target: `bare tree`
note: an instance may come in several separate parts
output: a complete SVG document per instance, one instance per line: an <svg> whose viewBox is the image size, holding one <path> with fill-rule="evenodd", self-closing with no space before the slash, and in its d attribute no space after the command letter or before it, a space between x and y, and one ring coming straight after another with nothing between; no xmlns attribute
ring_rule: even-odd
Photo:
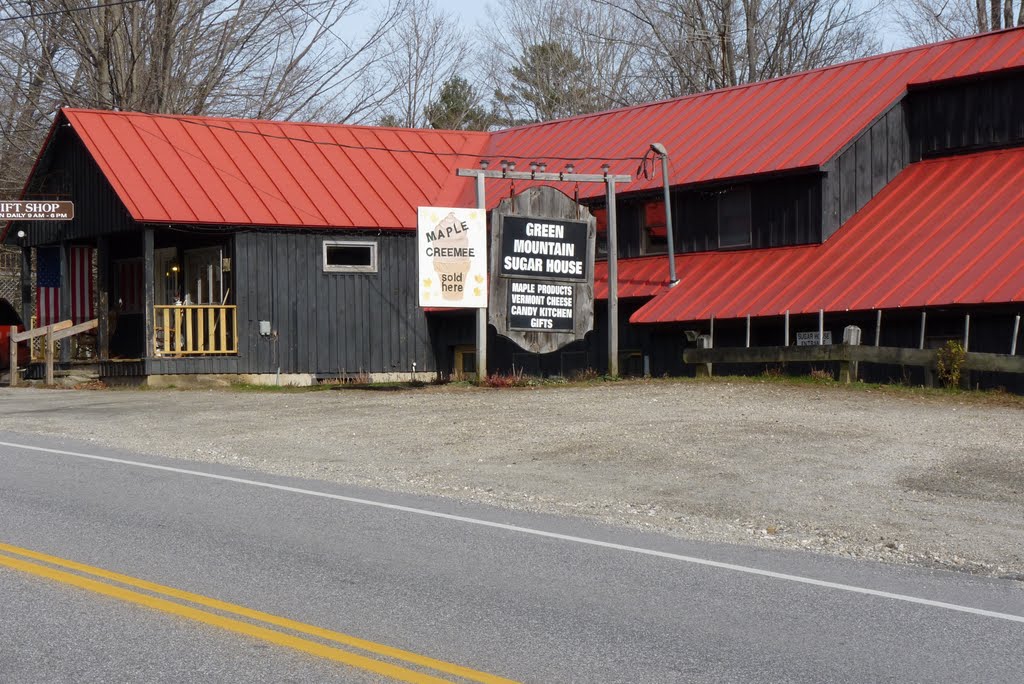
<svg viewBox="0 0 1024 684"><path fill-rule="evenodd" d="M457 18L436 8L432 0L412 0L394 29L385 39L387 55L383 63L386 72L396 87L396 92L384 106L387 112L381 121L390 125L406 127L423 127L428 125L424 112L429 103L437 96L443 84L461 72L469 61L475 48L468 32L461 27Z"/></svg>
<svg viewBox="0 0 1024 684"><path fill-rule="evenodd" d="M987 7L984 0L901 0L893 7L896 23L907 40L915 44L920 44L955 38L1007 28L1024 25L1024 11L1021 0L1015 4L1013 0L990 0Z"/></svg>
<svg viewBox="0 0 1024 684"><path fill-rule="evenodd" d="M852 0L595 0L616 9L636 22L643 29L644 39L637 45L645 52L649 73L659 84L665 96L702 91L772 78L862 56L878 50L873 23L873 10L858 10Z"/></svg>
<svg viewBox="0 0 1024 684"><path fill-rule="evenodd" d="M135 3L99 4L92 0L34 0L30 3L0 4L0 74L6 85L0 96L0 186L8 190L20 186L56 108L65 105L163 113L207 114L281 119L304 118L356 123L373 119L398 86L381 68L387 47L384 41L404 12L406 0L390 0L370 11L357 0L143 0ZM358 17L366 28L358 34L346 30L346 23Z"/></svg>
<svg viewBox="0 0 1024 684"><path fill-rule="evenodd" d="M489 45L489 76L496 99L508 123L539 120L585 113L631 104L643 99L647 92L642 75L637 73L634 62L639 38L636 25L614 9L600 3L569 0L521 0L503 5L495 15L490 28L493 40Z"/></svg>

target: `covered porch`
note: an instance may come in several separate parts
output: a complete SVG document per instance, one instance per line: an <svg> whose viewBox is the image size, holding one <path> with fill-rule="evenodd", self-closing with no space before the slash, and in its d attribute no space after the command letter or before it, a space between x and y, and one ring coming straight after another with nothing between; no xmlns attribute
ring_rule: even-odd
<svg viewBox="0 0 1024 684"><path fill-rule="evenodd" d="M223 232L213 235L181 229L143 227L136 231L100 235L90 240L28 243L22 246L22 317L29 329L64 321L78 323L95 317L98 327L90 334L59 342L58 365L65 370L79 366L96 366L99 377L127 377L163 372L191 372L174 370L173 361L204 359L230 359L238 355L238 322L231 275L234 234ZM44 356L41 344L33 348L33 363ZM38 374L30 370L28 378Z"/></svg>

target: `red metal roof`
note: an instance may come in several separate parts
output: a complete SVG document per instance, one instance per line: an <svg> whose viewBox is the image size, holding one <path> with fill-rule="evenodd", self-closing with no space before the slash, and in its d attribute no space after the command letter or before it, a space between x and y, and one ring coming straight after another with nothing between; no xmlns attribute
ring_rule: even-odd
<svg viewBox="0 0 1024 684"><path fill-rule="evenodd" d="M623 299L632 298L650 298L663 291L669 282L669 264L667 255L618 260L618 296ZM595 265L595 279L594 290L595 298L603 300L608 298L607 261L597 261Z"/></svg>
<svg viewBox="0 0 1024 684"><path fill-rule="evenodd" d="M495 162L504 157L518 157L521 171L528 159L547 160L552 171L566 155L589 160L575 163L579 172L596 172L603 159L630 158L611 162L612 173L636 173L636 159L656 140L670 151L671 184L680 185L786 170L820 167L903 95L909 85L1024 67L1024 27L900 51L759 83L613 111L489 133L438 131L177 116L69 109L63 112L133 217L140 222L406 229L415 227L416 206L470 206L474 201L473 180L454 176L457 167L475 167L481 154ZM650 180L639 179L618 188L620 192L660 188L660 173ZM491 181L487 192L492 205L512 190L507 182ZM583 197L594 197L604 189L594 184L579 187ZM560 189L572 196L574 188L564 183Z"/></svg>
<svg viewBox="0 0 1024 684"><path fill-rule="evenodd" d="M662 142L669 152L671 185L680 185L819 166L827 162L906 92L908 86L1024 66L1024 29L1020 28L908 49L767 81L612 111L495 132L486 151L495 160L514 155L541 160L569 156L591 159L574 164L578 172L598 172L603 159L642 156L653 142ZM662 187L659 168L650 181L640 178L618 190L634 191ZM612 173L636 174L637 161L611 161ZM581 196L592 196L604 189L580 186ZM561 170L551 161L551 171ZM493 192L507 193L507 186ZM561 189L571 195L571 187Z"/></svg>
<svg viewBox="0 0 1024 684"><path fill-rule="evenodd" d="M693 254L677 257L678 285L660 294L630 317L633 323L656 323L762 316L829 311L886 309L961 304L1024 302L1024 148L923 161L909 166L824 244L799 247Z"/></svg>
<svg viewBox="0 0 1024 684"><path fill-rule="evenodd" d="M159 115L67 109L63 112L134 219L143 222L157 222L310 227L415 228L417 206L467 206L473 201L472 186L453 175L454 167L475 165L477 158L459 156L478 153L487 140L487 133L417 130Z"/></svg>

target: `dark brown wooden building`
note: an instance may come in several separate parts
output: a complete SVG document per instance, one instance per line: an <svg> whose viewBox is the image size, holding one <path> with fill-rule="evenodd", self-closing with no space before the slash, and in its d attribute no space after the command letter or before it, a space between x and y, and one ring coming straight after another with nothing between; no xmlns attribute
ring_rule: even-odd
<svg viewBox="0 0 1024 684"><path fill-rule="evenodd" d="M1015 29L878 56L760 83L598 114L489 133L447 132L70 110L59 113L23 196L74 200L77 214L72 222L11 224L2 241L23 250L25 264L38 262L40 248L60 247L62 312L70 315L72 249L91 248L95 265L93 305L102 322L97 351L103 376L225 374L300 381L360 375L397 377L471 367L473 312L425 312L416 305L415 223L417 206L472 206L472 181L454 174L483 160L542 161L555 171L572 159L576 171L636 174L638 162L657 141L669 152L670 174L665 180L657 166L617 189L621 367L628 372L686 373L681 354L695 335L715 335L715 345L780 344L788 321L792 339L824 323L836 342L850 323L861 326L865 340L898 346L935 345L968 333L972 350L1008 353L1013 323L1024 302L1024 29ZM545 356L529 355L491 332L491 367L554 374L605 367L608 320L599 303L596 329L584 341ZM603 192L563 184L558 188L603 214ZM524 188L498 179L487 186L489 205ZM679 283L669 284L668 231L672 232ZM598 264L597 298L608 297L606 271ZM661 199L664 180L671 188L671 226ZM24 268L23 291L32 291L31 268Z"/></svg>

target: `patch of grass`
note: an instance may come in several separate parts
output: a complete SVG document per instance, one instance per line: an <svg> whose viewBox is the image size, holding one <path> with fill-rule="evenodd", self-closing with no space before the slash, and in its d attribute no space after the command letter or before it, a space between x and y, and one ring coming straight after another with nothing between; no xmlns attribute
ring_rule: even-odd
<svg viewBox="0 0 1024 684"><path fill-rule="evenodd" d="M810 378L815 381L820 382L831 383L834 379L830 370L813 368L810 373Z"/></svg>

